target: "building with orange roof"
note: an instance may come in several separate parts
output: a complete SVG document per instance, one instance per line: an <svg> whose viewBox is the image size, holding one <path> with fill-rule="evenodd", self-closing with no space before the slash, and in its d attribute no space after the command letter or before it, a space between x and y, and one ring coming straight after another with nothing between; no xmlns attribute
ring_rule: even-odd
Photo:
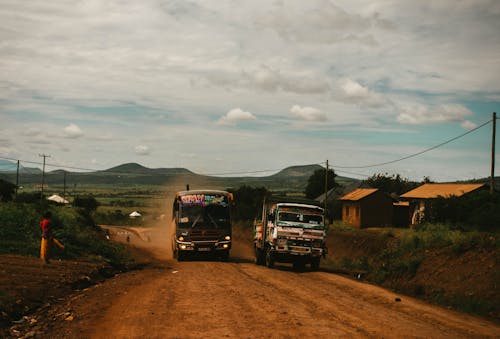
<svg viewBox="0 0 500 339"><path fill-rule="evenodd" d="M430 184L424 184L400 196L401 200L407 200L410 204L410 208L411 224L415 225L425 221L425 213L428 203L432 199L457 197L461 197L487 188L487 185L483 183L474 184L458 183L434 183Z"/></svg>
<svg viewBox="0 0 500 339"><path fill-rule="evenodd" d="M342 211L342 220L356 228L377 227L382 227L392 225L393 211L392 201L391 197L378 189L372 188L359 188L343 196L339 200L343 202Z"/></svg>

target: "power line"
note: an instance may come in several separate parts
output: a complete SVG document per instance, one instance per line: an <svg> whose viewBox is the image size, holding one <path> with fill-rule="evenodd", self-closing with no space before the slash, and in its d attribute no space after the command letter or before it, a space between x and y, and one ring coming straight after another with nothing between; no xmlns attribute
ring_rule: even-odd
<svg viewBox="0 0 500 339"><path fill-rule="evenodd" d="M394 160L375 164L370 165L358 166L340 166L336 165L335 168L348 169L359 169L366 168L377 167L398 162L412 158L420 155L443 146L465 136L483 127L492 122L492 120L488 120L488 121L460 135L450 139L437 145L430 147L422 151Z"/></svg>
<svg viewBox="0 0 500 339"><path fill-rule="evenodd" d="M347 166L335 165L331 167L338 172L368 177L369 175L344 171L341 169L359 169L377 167L402 161L418 156L443 146L463 137L487 125L493 121L489 120L484 123L464 133L443 142L437 145L428 148L416 153L393 160L385 162L368 165L358 166ZM277 169L271 169L248 171L231 172L209 173L205 174L199 173L196 174L207 176L240 175L243 174L252 174L281 171L285 168L279 168ZM89 168L70 166L46 163L45 166L55 167L59 168L95 172L105 172L109 174L127 174L123 171L112 171ZM23 160L0 156L0 159L15 161L19 161L31 164L42 165L43 163L33 161ZM143 173L137 171L131 174L151 174L151 172L144 171ZM318 162L320 163L308 164L311 165L323 165L327 162ZM287 166L291 168L295 166Z"/></svg>

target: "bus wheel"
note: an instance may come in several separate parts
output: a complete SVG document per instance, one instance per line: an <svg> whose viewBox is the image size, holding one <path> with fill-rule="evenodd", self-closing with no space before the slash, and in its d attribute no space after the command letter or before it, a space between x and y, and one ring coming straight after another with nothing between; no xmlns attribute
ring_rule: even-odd
<svg viewBox="0 0 500 339"><path fill-rule="evenodd" d="M269 268L270 268L274 267L274 259L273 254L270 248L266 251L265 260L265 265Z"/></svg>
<svg viewBox="0 0 500 339"><path fill-rule="evenodd" d="M229 259L229 251L225 251L221 253L220 257L221 261L227 262Z"/></svg>

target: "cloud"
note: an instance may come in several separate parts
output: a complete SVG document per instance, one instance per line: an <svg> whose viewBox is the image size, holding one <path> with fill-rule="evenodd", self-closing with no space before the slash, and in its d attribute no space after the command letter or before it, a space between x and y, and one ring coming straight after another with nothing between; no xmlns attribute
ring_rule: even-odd
<svg viewBox="0 0 500 339"><path fill-rule="evenodd" d="M255 23L258 28L267 28L273 30L285 41L312 44L332 44L344 42L356 42L365 45L377 45L376 40L368 31L373 25L377 25L383 21L375 14L364 16L349 13L340 7L329 1L318 1L314 2L309 2L304 6L295 6L287 4L283 2L276 2L275 7L256 19Z"/></svg>
<svg viewBox="0 0 500 339"><path fill-rule="evenodd" d="M218 124L223 125L234 125L238 123L238 122L245 121L255 120L256 118L252 113L244 111L239 108L235 108L230 111L225 115L218 120Z"/></svg>
<svg viewBox="0 0 500 339"><path fill-rule="evenodd" d="M150 155L151 152L149 146L139 145L135 147L135 153L142 156Z"/></svg>
<svg viewBox="0 0 500 339"><path fill-rule="evenodd" d="M311 107L302 107L298 105L294 105L290 110L291 113L298 118L302 120L309 121L316 121L320 122L328 120L327 119L326 114L315 108Z"/></svg>
<svg viewBox="0 0 500 339"><path fill-rule="evenodd" d="M84 135L82 130L75 124L70 124L64 128L64 137L67 138L74 139L82 137Z"/></svg>
<svg viewBox="0 0 500 339"><path fill-rule="evenodd" d="M422 105L413 105L403 108L403 112L398 115L397 121L402 124L416 125L433 124L447 122L460 122L462 127L466 129L470 129L476 127L473 123L465 119L466 117L474 115L470 110L463 106L458 104L444 104L436 107L429 107Z"/></svg>
<svg viewBox="0 0 500 339"><path fill-rule="evenodd" d="M468 130L471 130L477 127L477 124L474 123L468 120L466 120L461 123L461 127Z"/></svg>
<svg viewBox="0 0 500 339"><path fill-rule="evenodd" d="M381 95L371 90L367 87L362 85L358 82L348 78L340 81L340 86L341 92L340 99L345 102L374 108L381 107L388 103L388 100Z"/></svg>
<svg viewBox="0 0 500 339"><path fill-rule="evenodd" d="M23 130L22 134L23 136L36 137L41 135L42 133L41 129L34 127L30 127L30 128Z"/></svg>

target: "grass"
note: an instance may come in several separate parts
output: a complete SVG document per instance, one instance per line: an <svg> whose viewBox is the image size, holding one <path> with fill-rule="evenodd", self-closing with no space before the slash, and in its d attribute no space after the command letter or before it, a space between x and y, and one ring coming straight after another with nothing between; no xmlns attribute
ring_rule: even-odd
<svg viewBox="0 0 500 339"><path fill-rule="evenodd" d="M53 215L53 232L55 237L65 245L65 250L63 251L54 246L54 253L56 257L67 259L84 258L90 256L99 256L108 263L118 265L129 260L127 253L123 246L107 241L99 228L95 227L91 218L79 209L65 206L57 207L52 206L51 210ZM0 203L0 215L2 215L2 224L0 228L0 253L38 256L40 243L41 232L39 224L42 217L36 206L26 204Z"/></svg>

